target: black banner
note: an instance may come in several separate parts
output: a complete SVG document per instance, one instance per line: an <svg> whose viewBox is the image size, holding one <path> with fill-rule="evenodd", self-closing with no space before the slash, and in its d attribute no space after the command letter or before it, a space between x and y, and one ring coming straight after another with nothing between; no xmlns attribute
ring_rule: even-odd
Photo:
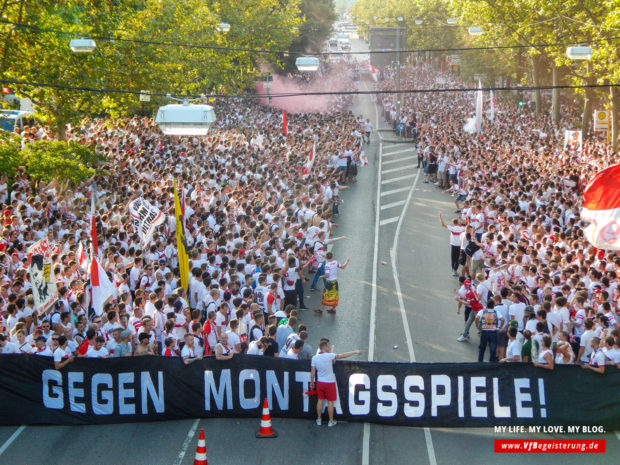
<svg viewBox="0 0 620 465"><path fill-rule="evenodd" d="M144 356L113 359L79 359L57 372L51 359L34 355L1 355L0 360L0 425L34 424L96 424L223 416L260 418L263 397L268 397L272 416L292 418L315 418L316 397L304 395L309 388L311 362L252 356L236 356L228 361L218 361L211 357L186 366L180 358ZM620 370L607 366L604 376L575 366L557 366L553 372L523 364L376 363L340 361L335 365L339 398L335 406L337 417L348 420L412 426L449 427L475 427L529 425L593 425L620 430Z"/></svg>

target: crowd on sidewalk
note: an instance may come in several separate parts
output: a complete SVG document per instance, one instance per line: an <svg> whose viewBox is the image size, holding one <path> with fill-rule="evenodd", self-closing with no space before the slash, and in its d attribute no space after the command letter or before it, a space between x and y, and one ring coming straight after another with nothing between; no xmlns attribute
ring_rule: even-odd
<svg viewBox="0 0 620 465"><path fill-rule="evenodd" d="M620 365L619 335L620 307L618 280L620 272L620 253L595 249L584 237L583 228L589 224L580 218L583 188L595 173L618 162L618 157L602 139L593 137L578 147L565 146L564 130L574 130L580 116L575 108L562 107L559 122L553 122L549 113L538 114L505 96L498 96L491 119L491 100L487 93L482 131L478 133L465 131L465 124L475 113L475 93L455 91L433 93L411 93L403 97L400 121L416 135L420 169L424 169L425 181L453 196L456 209L451 219L438 218L449 234L451 273L460 280L456 293L457 313L464 309L465 327L458 341L469 342L471 325L480 331L479 362L489 349L491 361L528 362L551 370L557 364L582 364L585 368L604 373L605 365ZM437 62L401 68L402 88L433 89L454 89L471 88L452 74L439 72ZM396 115L396 105L389 94L379 99L385 115L392 120ZM388 69L386 80L379 83L379 89L394 88L394 79Z"/></svg>
<svg viewBox="0 0 620 465"><path fill-rule="evenodd" d="M312 290L323 290L322 307L334 313L339 303L337 271L347 266L328 251L328 244L340 238L335 237L341 192L355 183L362 142L368 124L345 108L351 97L332 96L331 111L320 113L289 113L285 136L282 112L241 100L222 100L214 103L218 118L207 137L164 137L152 119L135 117L121 120L93 119L66 129L67 139L89 144L108 159L93 180L69 188L58 182L36 184L20 173L10 187L7 178L0 181L0 353L30 353L52 357L59 368L81 356L92 358L148 355L179 356L188 364L210 354L221 360L242 353L307 360L314 354L307 326L301 323L301 312L306 310L304 284L314 273ZM30 277L30 246L44 239L52 246L51 266L57 281L58 299L45 313L35 308ZM114 296L98 312L91 309L90 274L80 250L88 250L91 239L91 195L95 197L99 263L117 289ZM144 247L126 208L135 198L143 198L166 215L166 221L155 230L149 243ZM173 181L185 199L185 237L189 255L189 292L181 286L177 251ZM52 137L45 126L23 128L24 143Z"/></svg>

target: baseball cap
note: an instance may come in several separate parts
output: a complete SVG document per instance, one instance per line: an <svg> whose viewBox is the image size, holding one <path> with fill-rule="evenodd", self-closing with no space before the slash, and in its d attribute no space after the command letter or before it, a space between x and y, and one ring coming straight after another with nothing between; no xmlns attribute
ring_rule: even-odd
<svg viewBox="0 0 620 465"><path fill-rule="evenodd" d="M131 334L132 333L128 330L123 330L120 335L121 339L124 339L130 336Z"/></svg>
<svg viewBox="0 0 620 465"><path fill-rule="evenodd" d="M46 339L42 336L40 336L36 338L35 341L35 342L39 342L40 341L46 342Z"/></svg>

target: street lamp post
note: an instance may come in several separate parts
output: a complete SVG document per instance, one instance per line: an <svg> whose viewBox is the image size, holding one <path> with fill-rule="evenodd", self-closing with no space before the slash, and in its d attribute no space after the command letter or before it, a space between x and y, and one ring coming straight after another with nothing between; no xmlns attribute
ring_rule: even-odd
<svg viewBox="0 0 620 465"><path fill-rule="evenodd" d="M270 81L266 81L263 83L263 87L266 89L267 101L267 106L270 106L270 101L271 97L270 96L270 90L272 86L272 82Z"/></svg>

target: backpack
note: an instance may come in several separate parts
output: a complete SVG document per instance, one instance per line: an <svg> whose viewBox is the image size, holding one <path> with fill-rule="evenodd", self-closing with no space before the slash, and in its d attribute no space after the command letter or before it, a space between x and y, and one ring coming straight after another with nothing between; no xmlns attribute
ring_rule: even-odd
<svg viewBox="0 0 620 465"><path fill-rule="evenodd" d="M256 325L255 325L251 328L249 336L249 342L251 342L257 340L259 340L254 337L254 329L259 329L261 332L262 334L262 329L260 326Z"/></svg>

